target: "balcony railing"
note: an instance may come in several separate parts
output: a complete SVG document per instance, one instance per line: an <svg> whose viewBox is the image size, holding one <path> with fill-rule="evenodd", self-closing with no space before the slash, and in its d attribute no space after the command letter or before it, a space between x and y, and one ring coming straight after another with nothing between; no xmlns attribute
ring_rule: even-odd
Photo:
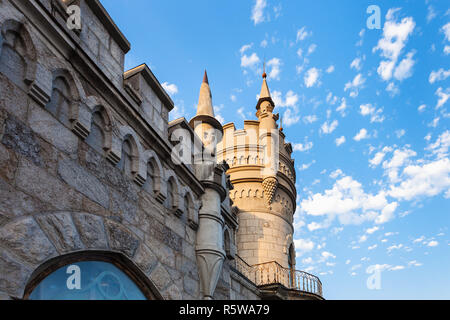
<svg viewBox="0 0 450 320"><path fill-rule="evenodd" d="M322 284L319 278L306 272L302 271L292 270L284 268L276 262L270 262L251 266L244 261L243 259L236 255L235 262L235 266L238 271L258 286L273 284L281 284L287 288L318 295L322 298Z"/></svg>

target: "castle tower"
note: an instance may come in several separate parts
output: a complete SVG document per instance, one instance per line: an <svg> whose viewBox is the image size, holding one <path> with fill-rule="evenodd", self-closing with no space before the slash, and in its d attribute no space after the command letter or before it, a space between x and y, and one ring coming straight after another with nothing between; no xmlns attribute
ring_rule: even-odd
<svg viewBox="0 0 450 320"><path fill-rule="evenodd" d="M200 290L203 298L208 300L212 299L217 283L222 271L222 267L225 256L223 235L224 221L221 211L221 206L227 195L227 188L226 171L229 167L216 161L216 151L217 143L221 141L223 131L222 126L219 121L215 119L214 114L211 92L206 71L205 70L204 78L201 86L197 111L196 115L189 123L201 142L201 146L195 148L195 175L201 182L205 189L205 193L201 196L202 206L199 212L199 225L196 237L196 244L195 248L200 280Z"/></svg>
<svg viewBox="0 0 450 320"><path fill-rule="evenodd" d="M273 113L275 105L271 97L267 81L267 76L264 72L261 92L256 107L257 121L252 120L244 121L244 130L236 130L233 123L225 124L223 141L218 146L218 159L226 161L230 167L228 171L234 188L231 192L230 197L239 210L238 216L239 222L239 227L237 235L238 256L251 266L276 261L282 268L294 270L295 266L295 251L293 243L293 216L296 206L295 170L291 144L285 142L285 136L282 129L278 127L279 115Z"/></svg>

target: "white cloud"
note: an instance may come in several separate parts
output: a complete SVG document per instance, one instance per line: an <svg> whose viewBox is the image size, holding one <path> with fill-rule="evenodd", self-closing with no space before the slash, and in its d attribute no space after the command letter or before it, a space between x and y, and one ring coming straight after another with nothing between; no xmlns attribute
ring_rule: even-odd
<svg viewBox="0 0 450 320"><path fill-rule="evenodd" d="M415 260L408 262L408 266L414 266L418 267L423 265L423 264L418 262Z"/></svg>
<svg viewBox="0 0 450 320"><path fill-rule="evenodd" d="M230 99L232 102L236 102L237 101L237 97L235 95L231 95L230 98Z"/></svg>
<svg viewBox="0 0 450 320"><path fill-rule="evenodd" d="M311 142L305 142L304 144L302 143L294 143L292 144L294 152L295 151L304 152L308 151L312 149L314 144Z"/></svg>
<svg viewBox="0 0 450 320"><path fill-rule="evenodd" d="M255 0L255 4L253 8L252 9L252 13L251 18L253 21L255 25L256 25L265 21L264 12L265 7L266 9L267 4L266 0Z"/></svg>
<svg viewBox="0 0 450 320"><path fill-rule="evenodd" d="M418 111L421 112L425 111L425 110L427 106L424 104L423 104L418 107Z"/></svg>
<svg viewBox="0 0 450 320"><path fill-rule="evenodd" d="M430 5L427 9L428 10L427 17L426 16L428 24L430 21L431 23L431 19L432 21L437 15L433 7L433 6Z"/></svg>
<svg viewBox="0 0 450 320"><path fill-rule="evenodd" d="M318 121L318 117L315 115L308 115L303 118L305 123L307 123L311 124L317 121Z"/></svg>
<svg viewBox="0 0 450 320"><path fill-rule="evenodd" d="M296 39L298 43L298 41L302 41L304 40L312 34L312 33L307 31L306 28L307 27L303 27L297 31L297 37Z"/></svg>
<svg viewBox="0 0 450 320"><path fill-rule="evenodd" d="M163 82L165 83L162 83L162 86L167 93L172 96L178 93L178 88L175 84L171 84L167 82Z"/></svg>
<svg viewBox="0 0 450 320"><path fill-rule="evenodd" d="M408 78L412 76L412 69L415 64L415 61L413 60L414 52L411 52L407 54L407 56L400 63L396 69L394 73L394 77L398 80L401 81Z"/></svg>
<svg viewBox="0 0 450 320"><path fill-rule="evenodd" d="M390 253L394 250L398 250L404 247L403 244L398 244L400 245L393 245L387 248L388 253Z"/></svg>
<svg viewBox="0 0 450 320"><path fill-rule="evenodd" d="M304 78L304 82L307 88L313 87L313 86L317 84L317 86L320 82L319 83L320 70L316 68L310 68L306 73Z"/></svg>
<svg viewBox="0 0 450 320"><path fill-rule="evenodd" d="M298 251L301 253L312 251L314 249L315 245L313 241L306 239L294 239L294 244L296 251Z"/></svg>
<svg viewBox="0 0 450 320"><path fill-rule="evenodd" d="M283 116L283 125L287 127L288 127L299 122L301 118L299 114L298 113L298 109L296 108L288 108L285 112Z"/></svg>
<svg viewBox="0 0 450 320"><path fill-rule="evenodd" d="M428 242L427 246L430 247L435 247L439 245L438 241L433 240L433 241Z"/></svg>
<svg viewBox="0 0 450 320"><path fill-rule="evenodd" d="M271 68L269 73L268 74L269 79L281 80L279 76L281 72L281 70L280 68L282 63L280 59L276 58L273 58L267 62L267 66Z"/></svg>
<svg viewBox="0 0 450 320"><path fill-rule="evenodd" d="M327 69L326 72L329 74L334 72L335 70L335 66L334 65L330 65Z"/></svg>
<svg viewBox="0 0 450 320"><path fill-rule="evenodd" d="M241 58L241 67L246 68L252 68L259 64L260 64L261 60L260 59L256 53L253 53L249 56L248 57L245 53Z"/></svg>
<svg viewBox="0 0 450 320"><path fill-rule="evenodd" d="M340 146L346 142L346 140L345 136L341 136L341 137L336 139L335 142L337 146Z"/></svg>
<svg viewBox="0 0 450 320"><path fill-rule="evenodd" d="M376 195L365 193L360 183L347 176L345 176L335 182L333 188L317 194L311 195L300 202L301 211L308 215L317 216L327 216L330 221L337 218L341 224L345 225L352 224L360 224L366 221L372 221L378 224L385 223L393 217L393 213L397 205L397 202L389 203L386 197L387 195L383 190Z"/></svg>
<svg viewBox="0 0 450 320"><path fill-rule="evenodd" d="M329 260L327 259L331 258L335 259L336 257L335 255L329 252L325 251L324 250L321 254L321 255L325 260Z"/></svg>
<svg viewBox="0 0 450 320"><path fill-rule="evenodd" d="M411 200L423 196L433 197L443 192L449 192L450 188L450 160L447 158L446 158L420 165L408 165L403 171L401 178L401 182L397 185L392 185L388 193L392 197L397 199L410 201Z"/></svg>
<svg viewBox="0 0 450 320"><path fill-rule="evenodd" d="M341 102L340 106L336 109L336 111L341 113L341 117L342 116L344 117L346 114L345 110L346 111L348 107L347 102L345 98L343 98L342 97Z"/></svg>
<svg viewBox="0 0 450 320"><path fill-rule="evenodd" d="M335 179L343 175L343 173L341 169L338 169L334 171L330 174L330 178Z"/></svg>
<svg viewBox="0 0 450 320"><path fill-rule="evenodd" d="M441 32L443 32L447 41L450 41L450 22L448 22L448 23L444 25L441 29Z"/></svg>
<svg viewBox="0 0 450 320"><path fill-rule="evenodd" d="M450 68L449 70L445 70L442 68L441 68L437 71L432 71L429 77L429 83L432 84L438 81L442 81L446 79L450 76Z"/></svg>
<svg viewBox="0 0 450 320"><path fill-rule="evenodd" d="M399 67L395 70L399 57L415 27L415 23L412 17L408 17L404 18L399 22L396 21L395 14L400 9L390 9L387 14L383 30L383 36L379 41L376 47L372 48L374 52L380 50L381 52L380 56L386 59L381 61L377 71L383 80L387 81L391 79L394 73L397 79L401 80L409 75L411 67L414 63L412 60L412 54L403 60Z"/></svg>
<svg viewBox="0 0 450 320"><path fill-rule="evenodd" d="M399 137L399 139L402 138L406 133L406 131L404 129L400 129L400 130L395 131L395 133L398 139Z"/></svg>
<svg viewBox="0 0 450 320"><path fill-rule="evenodd" d="M373 227L366 230L367 235L368 234L372 234L379 230L380 228L376 226Z"/></svg>
<svg viewBox="0 0 450 320"><path fill-rule="evenodd" d="M379 246L376 244L372 246L370 246L369 245L368 250L373 250L377 248Z"/></svg>
<svg viewBox="0 0 450 320"><path fill-rule="evenodd" d="M241 55L248 50L253 46L253 42L252 44L248 44L244 45L239 49L241 50L239 50Z"/></svg>
<svg viewBox="0 0 450 320"><path fill-rule="evenodd" d="M260 46L263 48L266 48L268 46L268 42L265 38L262 42L261 40Z"/></svg>
<svg viewBox="0 0 450 320"><path fill-rule="evenodd" d="M380 123L384 121L385 119L386 118L382 115L383 109L381 109L381 108L377 110L375 107L370 104L360 105L360 111L361 115L366 116L370 116L371 118L371 123L378 122Z"/></svg>
<svg viewBox="0 0 450 320"><path fill-rule="evenodd" d="M285 98L284 100L280 91L278 91L274 90L272 94L272 98L274 102L277 107L295 107L299 101L299 97L294 91L290 90L286 93Z"/></svg>
<svg viewBox="0 0 450 320"><path fill-rule="evenodd" d="M371 167L376 167L382 162L385 157L387 153L392 151L392 148L388 147L384 147L382 151L376 153L374 157L370 160L369 161Z"/></svg>
<svg viewBox="0 0 450 320"><path fill-rule="evenodd" d="M361 129L357 135L353 138L355 141L359 141L370 138L370 137L367 130L363 128L364 129Z"/></svg>
<svg viewBox="0 0 450 320"><path fill-rule="evenodd" d="M445 92L443 90L440 86L436 92L436 94L438 97L439 98L436 106L436 109L438 109L445 105L450 98L450 88L447 88Z"/></svg>
<svg viewBox="0 0 450 320"><path fill-rule="evenodd" d="M312 54L313 53L314 53L317 48L317 45L315 44L311 44L308 48L308 55Z"/></svg>
<svg viewBox="0 0 450 320"><path fill-rule="evenodd" d="M436 142L428 146L426 149L432 152L432 154L436 155L438 159L442 159L443 158L448 157L449 154L448 154L450 146L450 131L448 130L447 130L440 135L436 141Z"/></svg>
<svg viewBox="0 0 450 320"><path fill-rule="evenodd" d="M393 271L397 271L405 269L405 267L403 266L394 266L396 267L392 267L388 270Z"/></svg>
<svg viewBox="0 0 450 320"><path fill-rule="evenodd" d="M330 123L329 122L325 122L321 127L321 132L324 134L331 134L337 127L339 123L337 120L335 120Z"/></svg>
<svg viewBox="0 0 450 320"><path fill-rule="evenodd" d="M354 69L358 71L362 70L361 69L361 58L355 58L350 65L350 68Z"/></svg>
<svg viewBox="0 0 450 320"><path fill-rule="evenodd" d="M350 90L350 95L351 97L355 97L358 96L359 92L359 91L363 86L366 80L365 79L362 75L361 73L360 73L355 76L355 78L350 82L346 83L344 90L345 92L349 90Z"/></svg>

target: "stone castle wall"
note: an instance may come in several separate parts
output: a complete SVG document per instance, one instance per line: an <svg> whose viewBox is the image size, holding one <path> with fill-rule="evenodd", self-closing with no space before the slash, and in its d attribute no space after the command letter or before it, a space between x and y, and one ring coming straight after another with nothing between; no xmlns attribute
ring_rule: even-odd
<svg viewBox="0 0 450 320"><path fill-rule="evenodd" d="M64 3L56 1L44 0L0 0L0 277L0 298L23 298L26 288L36 269L52 259L73 253L96 251L119 254L142 273L153 284L155 291L165 299L199 299L199 277L195 255L195 246L200 198L204 190L189 166L175 166L171 161L170 152L173 146L168 136L168 114L174 105L146 66L123 74L124 56L129 49L129 44L97 1L71 1L80 6L83 19L82 31L78 33L67 29ZM227 259L215 293L217 299L258 299L259 289L233 269L233 261Z"/></svg>

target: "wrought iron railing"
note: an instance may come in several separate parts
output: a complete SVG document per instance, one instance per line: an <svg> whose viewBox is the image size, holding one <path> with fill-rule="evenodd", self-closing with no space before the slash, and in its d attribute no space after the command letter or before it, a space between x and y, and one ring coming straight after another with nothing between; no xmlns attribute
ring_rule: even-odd
<svg viewBox="0 0 450 320"><path fill-rule="evenodd" d="M236 255L235 262L235 268L247 278L258 286L273 284L281 284L287 288L323 296L322 288L322 284L319 278L304 271L291 270L283 267L275 261L251 266L244 261L243 259Z"/></svg>

